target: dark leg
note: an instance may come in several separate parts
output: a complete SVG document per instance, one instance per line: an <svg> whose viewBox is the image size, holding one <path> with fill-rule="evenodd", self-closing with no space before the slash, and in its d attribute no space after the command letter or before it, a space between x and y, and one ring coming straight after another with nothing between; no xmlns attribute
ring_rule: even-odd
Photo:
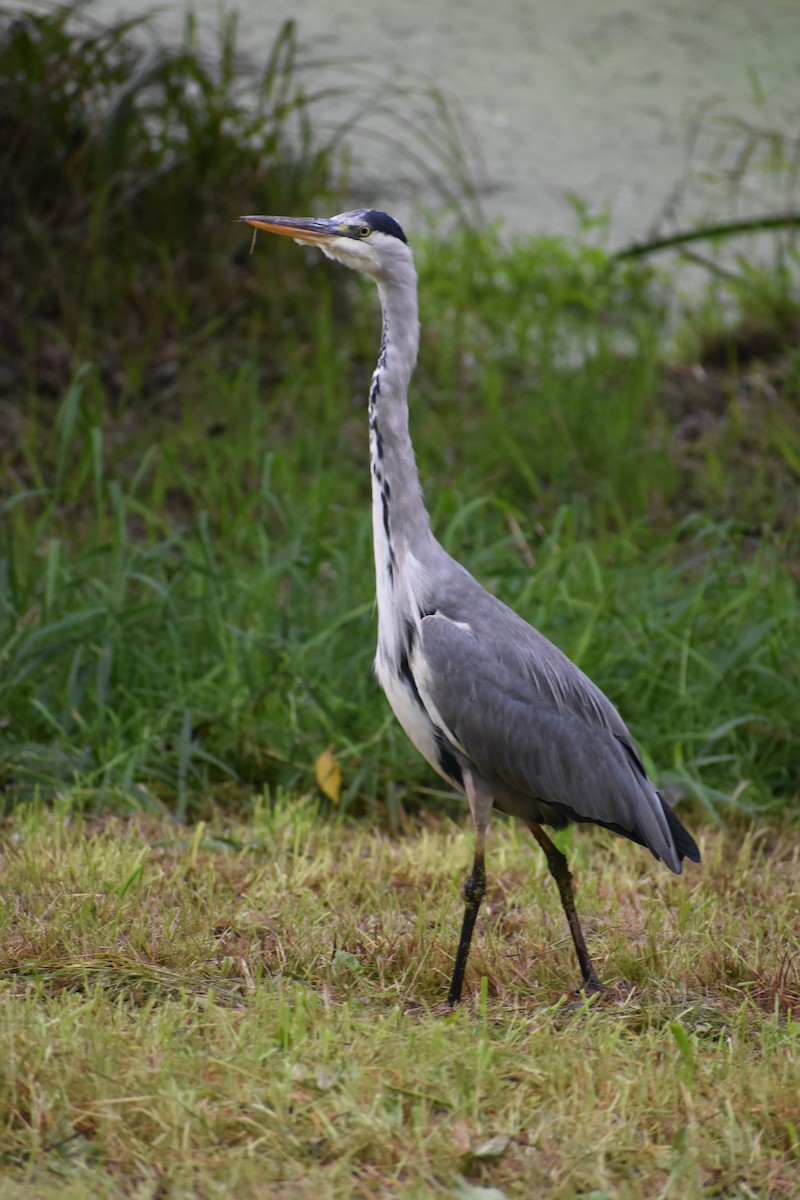
<svg viewBox="0 0 800 1200"><path fill-rule="evenodd" d="M465 970L478 911L486 888L485 859L485 837L493 802L491 794L483 781L472 776L471 772L464 770L465 788L475 827L476 845L473 869L464 887L465 907L461 932L447 1002L452 1007L460 1002Z"/></svg>
<svg viewBox="0 0 800 1200"><path fill-rule="evenodd" d="M584 987L591 992L600 991L604 988L595 971L589 956L576 910L572 888L572 879L566 857L554 844L540 826L534 823L529 823L528 827L546 855L549 869L558 887L562 904L569 926L581 970Z"/></svg>
<svg viewBox="0 0 800 1200"><path fill-rule="evenodd" d="M481 844L476 850L472 872L464 886L465 907L460 938L456 955L454 969L447 1000L448 1005L452 1007L460 1002L464 975L476 918L486 886L486 878L484 861L483 838Z"/></svg>

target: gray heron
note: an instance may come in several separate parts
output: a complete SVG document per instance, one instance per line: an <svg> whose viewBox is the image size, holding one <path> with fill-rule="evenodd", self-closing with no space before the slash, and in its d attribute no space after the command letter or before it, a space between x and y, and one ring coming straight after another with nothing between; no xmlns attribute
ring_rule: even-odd
<svg viewBox="0 0 800 1200"><path fill-rule="evenodd" d="M407 393L419 345L417 281L412 252L399 224L384 212L369 209L345 212L330 219L247 216L240 219L253 227L319 247L325 255L371 277L377 285L383 317L380 350L368 397L373 536L378 620L375 672L397 718L413 744L439 774L467 797L475 832L474 864L464 887L465 909L448 998L451 1007L459 1002L475 922L486 887L485 840L492 807L523 820L543 850L560 894L586 991L603 989L590 958L577 914L567 860L541 826L561 828L570 822L595 823L646 847L677 874L684 858L699 862L698 847L648 777L630 731L603 692L551 642L477 582L435 539L426 510L409 430Z"/></svg>

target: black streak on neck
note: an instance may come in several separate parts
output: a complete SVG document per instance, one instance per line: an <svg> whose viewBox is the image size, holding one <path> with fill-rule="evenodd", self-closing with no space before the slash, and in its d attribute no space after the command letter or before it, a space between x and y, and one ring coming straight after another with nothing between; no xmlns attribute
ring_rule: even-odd
<svg viewBox="0 0 800 1200"><path fill-rule="evenodd" d="M376 482L381 488L382 519L388 546L386 569L390 584L393 584L396 566L396 555L392 544L389 511L391 492L389 481L384 479L383 470L384 451L382 434L378 422L378 410L381 387L381 371L386 364L388 337L388 320L384 317L379 357L372 379L370 390L368 411L373 450L372 472Z"/></svg>

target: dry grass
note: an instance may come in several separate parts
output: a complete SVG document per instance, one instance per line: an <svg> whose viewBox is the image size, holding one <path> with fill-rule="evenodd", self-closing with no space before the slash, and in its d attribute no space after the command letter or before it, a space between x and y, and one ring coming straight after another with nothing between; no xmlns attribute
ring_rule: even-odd
<svg viewBox="0 0 800 1200"><path fill-rule="evenodd" d="M459 884L471 847L450 823L428 822L407 838L392 839L365 828L321 821L313 804L257 804L252 825L220 828L72 817L27 809L7 824L4 864L1 1196L482 1197L796 1196L800 1161L800 1007L797 828L786 824L736 835L705 831L703 866L675 879L637 848L604 834L575 836L572 850L587 933L603 977L633 985L586 1003L572 991L576 970L553 886L523 830L497 821L490 847L491 887L468 974L466 1004L452 1015L442 1006L460 911Z"/></svg>

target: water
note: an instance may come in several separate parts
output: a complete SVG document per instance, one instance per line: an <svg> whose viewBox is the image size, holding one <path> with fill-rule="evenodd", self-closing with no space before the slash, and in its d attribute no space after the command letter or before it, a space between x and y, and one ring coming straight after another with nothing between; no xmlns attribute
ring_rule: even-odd
<svg viewBox="0 0 800 1200"><path fill-rule="evenodd" d="M703 106L711 108L693 165L716 172L733 162L744 141L715 120L737 116L800 136L800 0L536 0L498 0L493 6L477 0L300 0L293 4L240 0L240 42L256 60L266 53L282 20L295 16L302 44L322 59L348 58L351 66L332 69L330 77L339 84L350 79L354 64L373 77L440 86L464 113L475 145L470 157L485 216L502 220L509 231L569 233L577 226L569 194L579 197L591 214L610 213L610 244L622 245L649 234L690 167L687 132ZM398 154L370 138L355 141L355 199L392 210L404 223L419 221L421 208L438 208L442 200ZM753 170L734 191L739 212L773 211L790 205L787 177ZM717 219L731 208L722 185L695 183L677 210L678 225L712 211ZM218 0L195 0L199 25L211 42L218 22ZM181 29L184 5L166 3L159 19L169 32ZM91 9L95 15L130 14L129 6L116 0L102 0ZM731 142L721 164L713 160L725 135ZM348 107L345 99L329 115L336 120ZM258 200L268 209L268 195Z"/></svg>

